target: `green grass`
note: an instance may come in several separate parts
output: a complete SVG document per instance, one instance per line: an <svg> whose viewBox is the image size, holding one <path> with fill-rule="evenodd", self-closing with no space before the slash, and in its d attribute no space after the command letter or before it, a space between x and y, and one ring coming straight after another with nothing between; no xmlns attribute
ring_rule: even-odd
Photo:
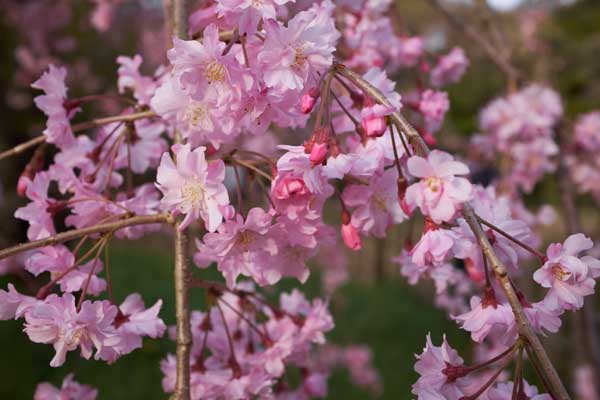
<svg viewBox="0 0 600 400"><path fill-rule="evenodd" d="M435 342L440 342L442 332L448 332L450 342L460 348L466 341L466 337L458 331L453 323L447 321L443 313L433 308L425 298L399 281L391 280L378 285L351 284L341 289L332 305L336 326L329 336L333 342L341 344L367 344L374 350L374 362L382 375L384 387L383 399L409 398L410 385L417 379L413 370L414 354L422 350L427 332L431 331ZM145 341L143 349L121 358L111 366L93 360L85 361L74 352L68 355L66 364L57 370L47 366L54 353L51 345L31 344L22 330L21 322L0 322L0 344L2 351L0 399L31 399L36 383L46 380L58 385L68 372L74 372L78 381L92 385L99 389L99 399L166 399L162 390L159 363L166 353L174 350L174 344L166 339ZM148 307L161 297L165 301L161 315L167 324L174 324L174 301L172 293L173 280L170 254L162 250L163 244L149 241L142 248L137 244L111 247L111 268L116 299L121 302L127 294L136 291L141 293ZM370 397L350 384L345 371L335 371L330 382L329 399L363 399ZM317 291L318 277L312 276L306 290L312 295ZM201 291L193 291L192 304L197 308L203 303ZM217 277L215 269L197 272L210 279ZM282 286L287 290L296 285L287 280Z"/></svg>

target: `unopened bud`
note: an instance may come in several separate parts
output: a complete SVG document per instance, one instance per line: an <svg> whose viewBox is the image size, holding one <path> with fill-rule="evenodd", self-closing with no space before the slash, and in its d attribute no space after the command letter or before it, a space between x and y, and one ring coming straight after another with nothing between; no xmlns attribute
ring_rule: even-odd
<svg viewBox="0 0 600 400"><path fill-rule="evenodd" d="M348 224L343 224L341 228L341 232L342 238L345 244L349 249L357 251L361 249L362 247L361 239L356 228L350 223L346 223Z"/></svg>
<svg viewBox="0 0 600 400"><path fill-rule="evenodd" d="M365 133L369 137L379 137L383 135L387 129L387 125L385 117L372 115L367 117L362 118L361 125Z"/></svg>
<svg viewBox="0 0 600 400"><path fill-rule="evenodd" d="M301 112L305 114L309 114L313 109L316 102L319 97L320 93L318 87L313 87L306 93L302 96L301 101L300 108L301 106Z"/></svg>
<svg viewBox="0 0 600 400"><path fill-rule="evenodd" d="M326 160L328 152L328 147L326 143L315 143L312 147L309 158L312 166L317 166L315 165L323 164Z"/></svg>
<svg viewBox="0 0 600 400"><path fill-rule="evenodd" d="M19 178L17 184L17 189L16 187L17 194L21 197L25 197L26 192L29 184L31 182L29 177L27 177L24 172Z"/></svg>

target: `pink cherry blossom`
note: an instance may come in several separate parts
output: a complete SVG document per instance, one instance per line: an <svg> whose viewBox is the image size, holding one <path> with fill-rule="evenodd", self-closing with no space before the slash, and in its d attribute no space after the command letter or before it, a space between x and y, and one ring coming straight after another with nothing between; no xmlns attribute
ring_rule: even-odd
<svg viewBox="0 0 600 400"><path fill-rule="evenodd" d="M284 271L274 260L279 250L276 238L272 231L272 216L259 208L252 208L245 219L238 214L235 218L227 221L220 226L217 232L205 234L202 242L197 241L198 251L195 258L196 263L202 267L207 267L212 262L216 262L219 270L224 276L229 287L234 288L237 277L241 274L245 276L252 277L254 281L262 285L273 284L280 280Z"/></svg>
<svg viewBox="0 0 600 400"><path fill-rule="evenodd" d="M87 293L97 296L106 289L106 281L96 275L102 271L102 261L98 260L91 260L79 266L75 264L75 255L66 247L62 245L42 247L39 251L34 253L26 260L25 265L26 269L36 276L44 272L50 272L51 279L58 279L61 275L66 274L57 282L60 286L62 291L71 293L81 290L87 284ZM78 267L68 272L67 271L73 267Z"/></svg>
<svg viewBox="0 0 600 400"><path fill-rule="evenodd" d="M109 347L118 344L119 339L115 336L112 324L117 313L117 308L113 306L107 301L98 301L93 303L89 301L84 301L79 312L75 307L75 299L72 295L67 293L60 297L56 295L50 295L44 301L30 308L25 314L25 331L31 340L36 343L53 344L56 353L49 365L53 367L58 367L64 363L67 352L81 348L81 357L90 359L94 347L100 352L105 345Z"/></svg>
<svg viewBox="0 0 600 400"><path fill-rule="evenodd" d="M458 47L454 47L447 55L440 57L436 66L431 71L431 82L433 86L438 87L443 86L447 84L456 82L460 80L469 65L469 61L462 49Z"/></svg>
<svg viewBox="0 0 600 400"><path fill-rule="evenodd" d="M441 265L451 253L456 238L452 231L443 229L437 229L433 228L426 231L418 242L411 251L412 261L417 265L422 267L429 266L434 266Z"/></svg>
<svg viewBox="0 0 600 400"><path fill-rule="evenodd" d="M186 215L178 229L183 229L199 218L203 219L208 230L213 233L221 223L223 216L222 208L229 204L229 197L223 182L225 175L225 169L223 161L205 161L205 147L198 147L192 151L190 144L185 145L173 145L172 150L177 161L175 163L168 153L164 153L157 171L157 186L164 196L161 201L161 206L164 210Z"/></svg>
<svg viewBox="0 0 600 400"><path fill-rule="evenodd" d="M59 203L53 200L48 197L48 188L50 184L50 175L46 172L39 172L27 186L26 195L32 201L27 205L20 208L15 211L15 217L29 222L29 227L27 233L28 239L33 240L41 239L55 234L56 233L52 217L53 217L51 210L53 209L52 205L58 205Z"/></svg>
<svg viewBox="0 0 600 400"><path fill-rule="evenodd" d="M600 112L594 111L580 116L576 122L574 135L576 144L580 146L587 151L594 152L600 150Z"/></svg>
<svg viewBox="0 0 600 400"><path fill-rule="evenodd" d="M583 234L579 233L568 237L563 244L555 243L549 246L546 253L548 258L541 268L535 271L533 275L534 280L542 286L550 289L546 297L550 306L556 308L561 307L567 309L578 309L582 307L584 301L583 297L594 293L595 280L591 277L588 264L578 257L578 253L593 248L593 242ZM588 258L587 262L593 261Z"/></svg>
<svg viewBox="0 0 600 400"><path fill-rule="evenodd" d="M217 0L216 7L219 17L223 17L233 25L237 25L240 33L251 35L256 32L259 22L262 20L276 19L277 13L282 5L295 0L271 0L261 1L239 0Z"/></svg>
<svg viewBox="0 0 600 400"><path fill-rule="evenodd" d="M427 157L413 156L408 160L408 170L410 174L420 179L420 181L409 186L406 192L405 202L411 210L418 206L423 214L438 224L451 221L463 203L471 198L472 187L467 179L455 176L469 173L468 167L464 164L457 161L449 154L438 150L433 150Z"/></svg>
<svg viewBox="0 0 600 400"><path fill-rule="evenodd" d="M315 5L307 11L301 12L289 21L287 26L283 26L275 20L267 20L264 24L266 39L263 50L258 56L258 60L263 68L264 79L267 86L281 91L302 89L311 73L321 72L331 65L336 42L340 35L335 28L331 13L333 5L327 1L320 5Z"/></svg>
<svg viewBox="0 0 600 400"><path fill-rule="evenodd" d="M36 299L32 297L20 294L15 288L13 284L8 284L8 291L0 290L0 320L4 320L17 319L21 318L26 311L37 303Z"/></svg>
<svg viewBox="0 0 600 400"><path fill-rule="evenodd" d="M370 233L377 237L384 237L387 229L396 223L402 222L406 217L400 206L396 182L399 174L395 168L386 170L381 176L375 176L370 180L368 185L358 184L353 184L346 187L342 195L345 205L352 209L352 225L362 232L366 234Z"/></svg>
<svg viewBox="0 0 600 400"><path fill-rule="evenodd" d="M77 107L66 108L67 94L67 88L65 84L65 80L67 72L65 67L56 67L50 63L48 71L43 74L40 78L31 85L33 88L43 90L46 94L38 96L34 99L36 106L44 112L48 116L47 125L44 134L49 142L61 147L70 145L74 138L70 123L70 118L77 112Z"/></svg>
<svg viewBox="0 0 600 400"><path fill-rule="evenodd" d="M457 399L465 395L464 390L469 382L467 378L459 374L458 377L450 377L450 369L455 367L459 369L463 366L463 359L458 355L457 351L450 347L444 336L441 346L434 346L428 333L426 345L422 353L416 356L415 370L420 376L416 383L413 384L411 393L417 395L417 400L442 399Z"/></svg>
<svg viewBox="0 0 600 400"><path fill-rule="evenodd" d="M449 109L450 105L448 98L448 94L445 92L428 89L421 94L419 105L419 111L423 114L428 132L434 132L438 130L443 122L446 113Z"/></svg>
<svg viewBox="0 0 600 400"><path fill-rule="evenodd" d="M157 87L157 82L151 77L142 75L139 70L139 69L143 61L142 55L137 54L133 57L119 56L116 61L119 65L118 71L118 80L117 82L119 93L123 94L128 89L132 91L134 97L140 104L149 105L152 97Z"/></svg>
<svg viewBox="0 0 600 400"><path fill-rule="evenodd" d="M488 400L507 400L512 398L513 394L513 389L514 383L511 381L507 382L499 383L488 391L483 399ZM550 400L553 398L547 394L538 394L538 389L534 386L523 380L523 393L528 400Z"/></svg>
<svg viewBox="0 0 600 400"><path fill-rule="evenodd" d="M487 288L483 299L477 296L473 296L470 301L471 311L451 318L458 321L462 328L471 333L471 337L475 342L480 343L489 335L492 329L504 332L508 331L515 323L514 315L510 306L506 303L499 304L495 297L491 288Z"/></svg>
<svg viewBox="0 0 600 400"><path fill-rule="evenodd" d="M74 375L71 373L65 377L60 388L57 388L48 382L44 382L37 385L34 395L34 400L95 400L97 396L98 391L90 386L76 382L74 379Z"/></svg>

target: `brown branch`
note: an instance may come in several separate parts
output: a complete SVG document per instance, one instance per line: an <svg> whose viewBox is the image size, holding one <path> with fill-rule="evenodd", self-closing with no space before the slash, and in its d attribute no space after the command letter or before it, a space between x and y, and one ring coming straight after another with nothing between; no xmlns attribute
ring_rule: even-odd
<svg viewBox="0 0 600 400"><path fill-rule="evenodd" d="M141 112L94 119L73 125L72 128L73 133L115 122L130 122L141 119L155 117L155 113L151 111L145 111ZM0 153L0 161L11 156L20 154L33 147L46 141L46 135L41 135L18 145L10 149Z"/></svg>
<svg viewBox="0 0 600 400"><path fill-rule="evenodd" d="M566 400L570 398L538 337L533 330L516 293L511 284L506 268L496 254L475 214L470 204L465 203L461 213L477 239L497 278L499 283L507 298L515 316L520 335L524 338L539 362L541 369L549 384L552 394L559 400ZM366 95L370 96L381 104L390 106L389 102L380 91L356 73L339 64L334 67L338 73L363 91ZM429 154L429 149L416 130L411 125L398 111L394 111L390 117L397 128L406 133L414 148L424 155Z"/></svg>
<svg viewBox="0 0 600 400"><path fill-rule="evenodd" d="M190 272L186 254L187 242L187 235L185 230L179 230L180 217L174 226L174 246L175 262L174 269L176 316L176 380L175 391L172 398L176 400L190 400L191 375L190 368L190 357L192 341L190 318L189 299ZM187 0L173 0L172 21L173 35L181 39L187 39ZM183 139L177 131L174 136L175 143L180 143Z"/></svg>
<svg viewBox="0 0 600 400"><path fill-rule="evenodd" d="M510 60L506 57L482 35L472 27L462 21L440 4L439 0L427 0L431 7L441 13L454 28L471 40L475 42L497 67L505 73L511 82L517 82L520 77L520 72L511 64Z"/></svg>
<svg viewBox="0 0 600 400"><path fill-rule="evenodd" d="M165 214L158 214L156 215L150 215L127 217L118 221L100 224L84 228L67 231L44 239L22 243L12 247L0 250L0 259L2 259L29 250L45 246L55 245L75 239L87 235L112 231L117 231L125 227L148 224L172 222L172 216Z"/></svg>

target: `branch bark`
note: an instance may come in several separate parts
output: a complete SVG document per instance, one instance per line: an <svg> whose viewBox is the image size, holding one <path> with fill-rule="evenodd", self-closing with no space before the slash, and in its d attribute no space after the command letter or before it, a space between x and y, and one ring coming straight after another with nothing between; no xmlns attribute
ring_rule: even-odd
<svg viewBox="0 0 600 400"><path fill-rule="evenodd" d="M538 337L533 330L524 312L523 308L507 273L506 268L495 253L477 217L470 204L465 204L461 212L479 243L495 274L501 287L506 295L515 316L520 335L526 340L532 352L540 363L542 372L550 385L550 389L557 400L566 400L570 398L552 363L544 349ZM381 92L359 75L339 64L335 68L339 74L347 79L369 96L381 104L391 106L389 102ZM416 130L399 112L395 111L390 117L397 128L407 135L414 149L424 156L430 152L427 145Z"/></svg>
<svg viewBox="0 0 600 400"><path fill-rule="evenodd" d="M158 223L172 222L172 216L165 214L159 214L155 215L149 215L129 217L118 221L101 224L84 228L67 231L44 239L22 243L12 247L0 250L0 259L2 259L29 250L41 247L59 244L65 242L87 235L112 231L117 231L120 229L131 226Z"/></svg>
<svg viewBox="0 0 600 400"><path fill-rule="evenodd" d="M192 341L190 322L189 300L190 274L186 253L187 245L187 236L185 230L179 230L181 219L174 225L175 230L174 239L175 262L174 269L176 312L176 368L177 372L175 390L173 400L190 400L190 356ZM173 36L183 39L187 39L187 0L171 0L173 5L172 19ZM174 136L176 143L180 143L183 139L177 131Z"/></svg>

